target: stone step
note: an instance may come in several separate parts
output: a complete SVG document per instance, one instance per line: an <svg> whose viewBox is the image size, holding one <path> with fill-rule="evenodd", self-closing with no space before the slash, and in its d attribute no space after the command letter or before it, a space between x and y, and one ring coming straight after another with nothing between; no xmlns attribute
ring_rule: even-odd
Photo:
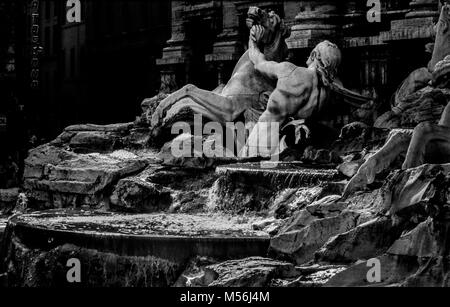
<svg viewBox="0 0 450 307"><path fill-rule="evenodd" d="M304 164L300 162L285 162L281 163L271 162L263 162L261 163L246 163L217 167L216 172L220 175L232 177L249 183L257 183L260 185L267 185L279 188L293 188L309 186L314 186L322 182L328 182L337 181L340 177L339 172L335 169L317 166L312 166Z"/></svg>
<svg viewBox="0 0 450 307"><path fill-rule="evenodd" d="M51 210L15 216L9 220L3 246L8 248L0 251L0 259L10 259L9 256L18 255L13 262L3 263L0 267L8 268L8 286L70 286L66 279L67 263L70 259L78 259L83 272L89 279L83 279L81 285L98 287L113 286L170 286L174 284L191 258L202 257L223 261L254 256L266 256L270 240L266 233L252 230L251 225L253 221L243 222L242 218L222 215L148 214L132 215L66 210Z"/></svg>
<svg viewBox="0 0 450 307"><path fill-rule="evenodd" d="M143 214L133 215L66 210L51 210L12 217L11 224L16 234L20 233L24 244L48 249L65 244L73 244L77 246L87 248L129 256L152 256L181 263L194 256L202 256L223 259L230 259L251 256L265 256L269 243L269 236L265 232L252 230L252 222L244 223L238 218L224 215L150 214Z"/></svg>

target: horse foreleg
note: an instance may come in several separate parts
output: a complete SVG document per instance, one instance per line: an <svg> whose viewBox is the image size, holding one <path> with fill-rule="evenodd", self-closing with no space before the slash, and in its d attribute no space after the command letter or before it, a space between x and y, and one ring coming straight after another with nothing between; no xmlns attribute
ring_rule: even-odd
<svg viewBox="0 0 450 307"><path fill-rule="evenodd" d="M413 130L393 130L385 145L377 152L366 160L359 169L357 173L348 183L344 191L344 196L364 188L369 184L374 182L376 175L380 173L391 165L399 155L407 152L412 136Z"/></svg>
<svg viewBox="0 0 450 307"><path fill-rule="evenodd" d="M223 122L232 121L246 108L241 105L234 99L222 96L216 93L200 89L193 85L187 85L163 100L157 108L152 118L152 126L155 127L160 123L169 109L182 99L188 98L212 113L214 118L220 118Z"/></svg>

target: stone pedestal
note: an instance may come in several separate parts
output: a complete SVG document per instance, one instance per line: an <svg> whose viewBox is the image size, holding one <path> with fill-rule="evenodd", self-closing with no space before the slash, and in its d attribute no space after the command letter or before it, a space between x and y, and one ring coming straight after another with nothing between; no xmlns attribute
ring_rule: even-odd
<svg viewBox="0 0 450 307"><path fill-rule="evenodd" d="M292 27L292 35L287 41L288 47L292 49L313 48L318 43L323 40L332 38L336 42L340 35L340 24L342 20L342 15L339 8L339 4L328 1L317 0L315 1L305 1L301 3L299 12Z"/></svg>
<svg viewBox="0 0 450 307"><path fill-rule="evenodd" d="M412 11L407 14L406 17L409 18L417 18L436 17L438 14L437 7L438 9L439 1L437 0L412 0L409 5Z"/></svg>
<svg viewBox="0 0 450 307"><path fill-rule="evenodd" d="M242 43L240 39L239 26L239 16L235 5L229 1L225 1L223 4L222 32L217 37L213 47L212 53L205 56L205 61L211 65L217 74L217 85L219 86L227 83L231 73L231 71L236 63L245 51Z"/></svg>
<svg viewBox="0 0 450 307"><path fill-rule="evenodd" d="M184 1L172 1L172 35L169 41L167 42L168 46L163 49L163 57L157 60L157 64L161 70L161 91L168 93L175 91L179 85L184 84L187 79L187 69L186 71L187 64L192 53L186 36L185 29L186 22L183 17L184 9Z"/></svg>
<svg viewBox="0 0 450 307"><path fill-rule="evenodd" d="M439 16L439 0L414 0L409 3L409 12L405 14L404 18L391 21L391 28L389 32L383 33L382 37L384 41L393 41L419 39L431 39L434 35L434 26Z"/></svg>

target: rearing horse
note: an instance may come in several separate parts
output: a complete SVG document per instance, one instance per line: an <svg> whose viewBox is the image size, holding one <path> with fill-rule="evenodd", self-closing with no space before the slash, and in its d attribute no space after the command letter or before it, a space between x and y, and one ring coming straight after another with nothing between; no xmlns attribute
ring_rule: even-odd
<svg viewBox="0 0 450 307"><path fill-rule="evenodd" d="M187 109L196 114L200 114L208 120L214 121L223 124L234 121L245 112L253 121L257 121L259 117L266 108L268 96L275 88L274 81L267 79L256 71L246 51L239 60L228 83L219 93L200 89L193 85L187 85L169 96L160 103L152 117L151 124L154 135L159 133L160 129L167 128L173 123L173 119L181 120L180 115ZM254 25L261 25L265 28L264 37L260 47L268 60L280 62L286 58L288 49L285 40L290 34L290 29L286 27L280 17L273 12L268 13L256 7L250 7L247 16L247 25L250 29Z"/></svg>

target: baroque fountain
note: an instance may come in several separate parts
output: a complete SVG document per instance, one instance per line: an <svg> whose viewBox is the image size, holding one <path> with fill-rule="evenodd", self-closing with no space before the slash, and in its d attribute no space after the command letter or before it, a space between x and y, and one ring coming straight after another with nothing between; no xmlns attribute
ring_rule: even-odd
<svg viewBox="0 0 450 307"><path fill-rule="evenodd" d="M102 126L86 124L67 127L56 140L31 150L25 164L23 190L6 225L0 251L0 273L2 284L9 286L37 286L68 285L66 264L69 259L79 259L88 279L80 281L86 286L369 286L367 260L378 259L381 263L382 273L377 285L448 285L447 197L449 185L448 113L450 52L449 43L450 6L443 6L437 29L433 56L429 67L413 71L396 92L392 110L381 116L373 128L358 122L345 126L338 137L324 143L319 134L305 124L310 115L303 105L326 105L324 98L337 95L351 102L367 102L367 98L346 90L331 73L339 58L337 51L321 44L311 55L307 70L284 61L289 30L276 14L253 8L249 10L247 24L251 29L250 48L240 59L228 84L211 92L189 85L171 94L161 94L142 103L143 113L135 122ZM259 129L267 116L274 116L273 102L296 104L272 94L293 90L303 99L291 123L286 116L277 120L287 124L286 139L293 139L279 152L266 155L240 154L236 151L226 157L212 156L193 147L186 156L174 156L172 149L175 142L185 144L214 142L216 135L171 135L171 128L180 121L192 125L194 114L200 114L208 121L224 125L228 122L254 123L252 132ZM304 88L288 87L286 82L294 71L307 84L312 82L307 95ZM262 77L263 63L273 63L269 72L280 71L276 78ZM216 141L213 147L227 150L222 143ZM259 141L272 135L256 134ZM318 70L319 80L309 72ZM276 161L265 161L276 156Z"/></svg>

